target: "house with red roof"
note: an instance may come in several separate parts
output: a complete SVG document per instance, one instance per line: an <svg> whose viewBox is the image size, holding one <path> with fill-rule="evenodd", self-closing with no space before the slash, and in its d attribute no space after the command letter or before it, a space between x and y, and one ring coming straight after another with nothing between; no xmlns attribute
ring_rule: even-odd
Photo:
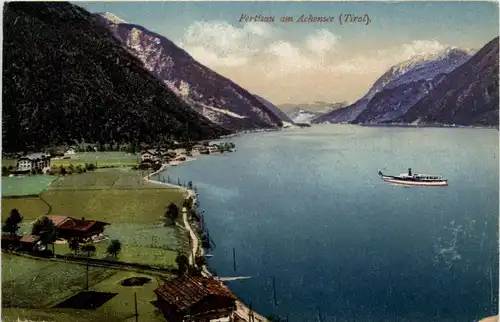
<svg viewBox="0 0 500 322"><path fill-rule="evenodd" d="M109 223L94 220L76 219L72 217L66 216L49 216L55 226L58 238L67 239L76 238L82 240L87 240L99 236L103 235L105 226L109 225Z"/></svg>

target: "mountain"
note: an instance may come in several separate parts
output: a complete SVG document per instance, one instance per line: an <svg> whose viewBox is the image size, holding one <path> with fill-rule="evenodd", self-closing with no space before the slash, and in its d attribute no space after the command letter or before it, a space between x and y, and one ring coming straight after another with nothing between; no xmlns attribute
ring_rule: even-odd
<svg viewBox="0 0 500 322"><path fill-rule="evenodd" d="M434 123L464 125L498 125L499 109L499 66L499 37L496 37L481 49L465 63L445 76L426 96L410 108L406 114L395 120L396 122L413 123Z"/></svg>
<svg viewBox="0 0 500 322"><path fill-rule="evenodd" d="M141 26L127 23L113 15L108 13L99 13L94 15L97 22L107 27L124 46L143 63L146 69L178 95L184 102L213 122L235 131L268 128L277 128L282 126L280 117L262 103L254 96L238 85L198 62L185 51L168 39Z"/></svg>
<svg viewBox="0 0 500 322"><path fill-rule="evenodd" d="M348 103L344 101L345 102L332 103L321 101L316 101L312 103L302 103L294 104L288 103L277 106L296 123L311 123L312 120L317 118L324 114L337 109L344 107L348 105Z"/></svg>
<svg viewBox="0 0 500 322"><path fill-rule="evenodd" d="M255 94L253 95L265 106L276 115L279 117L282 122L285 122L293 124L294 122L292 119L279 108L270 102L263 98Z"/></svg>
<svg viewBox="0 0 500 322"><path fill-rule="evenodd" d="M426 94L442 80L442 76L449 73L469 59L474 53L470 50L464 50L452 47L435 54L416 56L408 60L393 66L375 82L366 95L353 104L341 110L336 110L319 117L312 123L375 123L394 119L405 113L415 103Z"/></svg>
<svg viewBox="0 0 500 322"><path fill-rule="evenodd" d="M38 148L78 141L111 143L139 141L151 142L164 138L181 140L188 139L194 140L215 138L229 132L194 111L165 86L144 69L142 62L125 50L105 28L95 23L92 15L80 7L64 2L7 2L4 7L3 44L3 107L2 111L3 139L3 149L7 151L17 151L29 148Z"/></svg>
<svg viewBox="0 0 500 322"><path fill-rule="evenodd" d="M323 115L323 113L315 112L311 112L311 111L299 108L295 108L291 109L288 109L286 112L289 117L296 123L311 123L312 120L322 115Z"/></svg>
<svg viewBox="0 0 500 322"><path fill-rule="evenodd" d="M331 111L335 109L344 107L348 105L347 101L334 103L321 101L315 101L312 103L296 103L298 104L290 103L282 104L277 107L279 108L287 113L291 113L295 112L300 109L302 110L319 114L323 114Z"/></svg>

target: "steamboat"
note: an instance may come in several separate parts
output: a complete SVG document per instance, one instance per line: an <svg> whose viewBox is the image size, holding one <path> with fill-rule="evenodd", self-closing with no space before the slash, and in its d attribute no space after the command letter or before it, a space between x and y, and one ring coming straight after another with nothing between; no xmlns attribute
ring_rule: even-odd
<svg viewBox="0 0 500 322"><path fill-rule="evenodd" d="M428 186L439 187L448 186L448 180L443 178L442 176L433 175L425 174L412 174L411 168L409 168L407 173L401 174L396 176L386 175L379 171L379 176L386 182L398 185L409 186Z"/></svg>

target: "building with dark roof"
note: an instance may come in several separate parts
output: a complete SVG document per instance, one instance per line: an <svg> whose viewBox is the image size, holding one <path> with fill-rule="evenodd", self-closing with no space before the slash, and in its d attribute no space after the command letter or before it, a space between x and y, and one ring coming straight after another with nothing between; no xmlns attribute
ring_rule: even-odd
<svg viewBox="0 0 500 322"><path fill-rule="evenodd" d="M24 235L20 240L21 251L22 250L33 251L40 240L40 236L34 235Z"/></svg>
<svg viewBox="0 0 500 322"><path fill-rule="evenodd" d="M18 246L19 246L21 237L16 235L6 234L2 234L1 237L1 248L14 248Z"/></svg>
<svg viewBox="0 0 500 322"><path fill-rule="evenodd" d="M109 223L98 221L93 220L77 219L71 217L63 216L49 216L55 226L58 238L66 239L77 238L83 241L99 235L103 234L105 226L110 224Z"/></svg>
<svg viewBox="0 0 500 322"><path fill-rule="evenodd" d="M233 313L236 308L236 302L237 298L226 286L212 278L208 278L200 276L193 277L183 276L169 281L154 291L157 296L157 300L155 304L162 312L168 322L194 321L192 322L210 321L218 319L224 319L227 321L233 321Z"/></svg>

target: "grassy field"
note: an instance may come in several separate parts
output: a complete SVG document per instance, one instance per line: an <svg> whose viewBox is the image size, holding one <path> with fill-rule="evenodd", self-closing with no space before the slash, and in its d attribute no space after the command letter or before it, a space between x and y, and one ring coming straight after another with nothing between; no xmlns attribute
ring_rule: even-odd
<svg viewBox="0 0 500 322"><path fill-rule="evenodd" d="M12 167L16 167L17 165L17 159L14 159L2 158L2 168L3 166L7 167L12 166Z"/></svg>
<svg viewBox="0 0 500 322"><path fill-rule="evenodd" d="M134 312L134 291L137 296L138 309L140 321L165 321L150 302L156 299L154 291L162 282L153 276L131 272L91 267L89 269L89 290L94 291L117 293L117 295L100 307L93 310L59 309L51 307L84 290L86 281L85 272L85 266L73 264L58 263L29 259L16 256L2 254L2 294L3 300L2 321L17 321L17 318L41 321L71 321L75 322L86 321L135 321ZM142 286L128 287L119 284L123 280L134 276L151 278L150 282ZM13 302L18 308L9 308Z"/></svg>
<svg viewBox="0 0 500 322"><path fill-rule="evenodd" d="M85 289L86 283L85 266L73 264L61 263L30 259L18 256L6 254L2 254L2 307L9 307L44 308L53 306L62 298L69 297L75 293ZM89 269L89 284L96 284L116 273L115 271L102 268L93 267Z"/></svg>
<svg viewBox="0 0 500 322"><path fill-rule="evenodd" d="M180 207L185 197L181 190L154 184L144 181L142 172L124 168L114 169L101 169L94 172L75 174L61 178L50 186L48 190L40 194L41 198L12 198L2 199L2 222L6 219L11 209L17 208L24 218L20 230L21 234L30 233L31 223L39 217L46 214L50 211L50 215L70 216L76 218L84 218L102 221L110 223L105 230L105 234L111 239L118 239L122 244L122 251L119 256L119 260L151 265L159 267L174 267L177 252L186 248L188 241L183 228L177 227L164 227L162 217L169 203L174 202ZM96 258L102 258L106 257L106 249L109 241L105 241L96 244ZM57 245L56 254L62 254L71 253L66 245ZM47 203L51 206L50 210Z"/></svg>
<svg viewBox="0 0 500 322"><path fill-rule="evenodd" d="M124 152L84 152L82 153L77 153L73 155L70 155L70 159L54 160L51 161L52 164L57 165L69 166L70 164L77 165L83 165L86 163L91 163L95 164L99 167L112 166L132 166L136 165L140 163L140 156L136 155L128 154Z"/></svg>
<svg viewBox="0 0 500 322"><path fill-rule="evenodd" d="M99 169L80 174L73 174L65 177L50 185L49 190L73 190L96 189L133 189L156 188L176 190L160 184L156 184L145 181L144 177L149 173L145 170L133 170L129 168L115 168L111 169Z"/></svg>
<svg viewBox="0 0 500 322"><path fill-rule="evenodd" d="M24 218L24 222L28 221L32 221L37 218L49 212L49 206L40 199L36 197L26 197L22 198L2 198L1 203L1 213L2 223L9 216L9 212L14 208L18 209Z"/></svg>
<svg viewBox="0 0 500 322"><path fill-rule="evenodd" d="M37 175L33 176L24 176L6 177L2 177L2 196L15 196L32 195L36 195L40 193L48 187L57 177L46 175Z"/></svg>

